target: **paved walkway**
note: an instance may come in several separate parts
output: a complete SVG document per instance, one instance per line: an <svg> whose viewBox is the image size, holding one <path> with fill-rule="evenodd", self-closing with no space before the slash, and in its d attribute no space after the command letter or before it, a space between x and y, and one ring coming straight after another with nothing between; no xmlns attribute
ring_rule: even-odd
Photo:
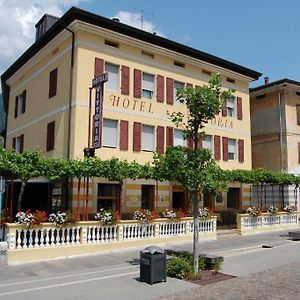
<svg viewBox="0 0 300 300"><path fill-rule="evenodd" d="M280 267L239 278L232 279L212 284L204 287L198 286L189 290L164 297L156 298L162 300L191 300L195 299L200 300L200 299L211 300L237 300L241 299L245 300L249 299L254 300L268 299L273 300L281 299L298 300L300 299L300 263L294 263L286 266Z"/></svg>

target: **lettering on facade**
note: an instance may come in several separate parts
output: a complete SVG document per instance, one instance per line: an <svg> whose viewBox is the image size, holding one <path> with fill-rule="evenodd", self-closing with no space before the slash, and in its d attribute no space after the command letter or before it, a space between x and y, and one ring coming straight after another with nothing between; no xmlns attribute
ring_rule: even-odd
<svg viewBox="0 0 300 300"><path fill-rule="evenodd" d="M216 116L216 117L210 120L209 122L213 125L220 127L228 128L232 129L233 127L233 121L231 120L229 120L225 118L223 118Z"/></svg>
<svg viewBox="0 0 300 300"><path fill-rule="evenodd" d="M120 107L126 109L131 109L137 111L144 112L153 113L152 103L151 103L144 101L135 99L123 98L120 97L115 95L110 95L110 99L112 106L116 107Z"/></svg>

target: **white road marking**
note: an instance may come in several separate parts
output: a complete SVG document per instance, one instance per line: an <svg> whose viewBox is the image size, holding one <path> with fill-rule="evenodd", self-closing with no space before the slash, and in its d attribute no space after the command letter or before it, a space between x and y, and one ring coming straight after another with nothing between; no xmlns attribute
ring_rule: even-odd
<svg viewBox="0 0 300 300"><path fill-rule="evenodd" d="M85 272L74 274L59 276L42 279L31 280L18 282L4 284L0 284L0 287L4 287L8 286L19 285L25 284L32 283L47 281L66 278L73 277L75 277L84 275L88 275L100 273L117 270L127 269L132 268L137 268L133 266L127 266L125 267L112 268L108 269L95 271L89 272Z"/></svg>
<svg viewBox="0 0 300 300"><path fill-rule="evenodd" d="M9 292L0 293L0 296L3 296L17 294L28 292L32 292L41 290L54 288L71 285L79 284L96 281L106 279L117 277L119 277L136 274L140 272L134 271L136 272L130 272L121 274L105 276L103 277L98 277L84 280L80 280L71 282L58 284L45 286L41 287L32 288L28 289L24 289L15 291Z"/></svg>

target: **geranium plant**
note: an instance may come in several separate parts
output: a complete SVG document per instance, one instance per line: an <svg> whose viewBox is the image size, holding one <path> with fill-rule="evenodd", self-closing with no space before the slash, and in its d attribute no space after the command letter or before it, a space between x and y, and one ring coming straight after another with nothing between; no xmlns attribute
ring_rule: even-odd
<svg viewBox="0 0 300 300"><path fill-rule="evenodd" d="M133 214L133 219L144 223L149 222L153 220L157 217L157 215L151 211L147 209L142 209L140 210L136 210Z"/></svg>
<svg viewBox="0 0 300 300"><path fill-rule="evenodd" d="M56 227L62 227L68 224L72 224L76 223L77 220L75 215L71 212L73 211L67 210L69 211L63 212L58 211L57 213L53 213L49 215L49 220L50 222L54 222Z"/></svg>
<svg viewBox="0 0 300 300"><path fill-rule="evenodd" d="M277 215L278 211L278 208L274 206L270 206L267 211L270 215Z"/></svg>
<svg viewBox="0 0 300 300"><path fill-rule="evenodd" d="M260 214L260 210L258 209L254 206L251 206L246 209L246 214L247 212L250 216L255 217L259 216Z"/></svg>
<svg viewBox="0 0 300 300"><path fill-rule="evenodd" d="M295 206L294 206L290 204L289 205L285 205L283 208L283 212L284 211L290 214L294 212L295 210Z"/></svg>
<svg viewBox="0 0 300 300"><path fill-rule="evenodd" d="M100 221L101 222L106 225L112 224L116 222L120 219L120 216L118 212L117 211L109 210L104 210L102 207L99 212L96 213L95 218L95 219Z"/></svg>
<svg viewBox="0 0 300 300"><path fill-rule="evenodd" d="M162 213L162 217L164 218L173 219L180 219L186 216L185 212L181 209L178 210L174 209L168 210L170 209L164 209L166 210Z"/></svg>
<svg viewBox="0 0 300 300"><path fill-rule="evenodd" d="M199 218L205 219L210 217L211 216L208 208L206 207L202 207L204 208L200 208L199 211Z"/></svg>

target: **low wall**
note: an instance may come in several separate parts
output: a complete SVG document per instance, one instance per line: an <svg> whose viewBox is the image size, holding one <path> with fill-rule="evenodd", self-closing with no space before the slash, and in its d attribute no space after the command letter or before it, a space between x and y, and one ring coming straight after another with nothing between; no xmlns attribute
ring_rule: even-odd
<svg viewBox="0 0 300 300"><path fill-rule="evenodd" d="M71 226L57 227L52 223L44 223L38 226L30 228L24 225L16 224L7 224L8 236L7 243L8 241L7 260L8 264L53 258L64 257L100 252L104 250L108 250L135 247L142 247L151 244L189 240L193 238L193 218L184 218L180 220L174 220L158 219L150 223L145 224L134 221L121 221L117 224L113 225L102 225L98 222L93 221L83 222L79 222ZM216 239L216 216L206 220L200 220L199 225L199 233L200 239Z"/></svg>
<svg viewBox="0 0 300 300"><path fill-rule="evenodd" d="M263 213L257 217L253 217L248 214L237 214L237 227L239 234L244 235L249 234L253 234L265 232L279 231L279 230L299 228L299 213L297 212L290 213L284 212L280 212L275 215L271 215L267 213Z"/></svg>

